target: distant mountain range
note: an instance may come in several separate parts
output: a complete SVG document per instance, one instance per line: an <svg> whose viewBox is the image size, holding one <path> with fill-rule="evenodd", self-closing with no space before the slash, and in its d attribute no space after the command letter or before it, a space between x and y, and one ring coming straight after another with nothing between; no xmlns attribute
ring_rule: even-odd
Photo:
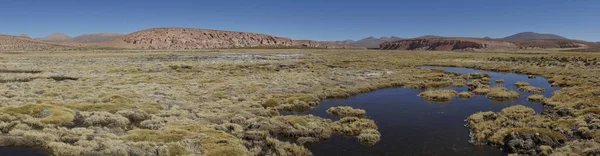
<svg viewBox="0 0 600 156"><path fill-rule="evenodd" d="M54 33L44 38L39 38L39 39L47 41L54 41L67 42L88 43L97 43L109 41L113 40L120 37L124 36L123 34L115 33L105 33L87 34L79 35L81 36L71 37L62 33Z"/></svg>
<svg viewBox="0 0 600 156"><path fill-rule="evenodd" d="M528 32L520 33L503 38L488 38L447 37L428 35L414 38L386 37L369 37L356 41L351 40L337 41L294 40L287 38L247 32L240 32L187 28L155 28L140 31L125 35L114 33L105 33L89 34L73 37L60 33L55 33L43 38L33 39L24 35L18 36L0 35L0 51L53 50L61 50L95 48L132 49L152 49L173 50L219 48L329 48L352 49L362 49L366 48L388 50L417 50L464 51L511 50L557 48L598 49L600 43L569 39L557 35Z"/></svg>
<svg viewBox="0 0 600 156"><path fill-rule="evenodd" d="M431 35L427 35L419 37L403 39L398 37L387 37L377 38L371 37L356 41L349 40L343 41L333 41L332 43L353 45L357 46L361 46L373 49L402 50L441 50L445 51L460 50L470 50L468 51L485 49L492 50L512 50L521 49L544 48L583 48L600 47L600 44L596 42L590 42L578 40L572 40L558 35L550 34L544 34L532 32L522 32L502 38L498 38L494 39L489 37L479 38L457 37L447 37Z"/></svg>

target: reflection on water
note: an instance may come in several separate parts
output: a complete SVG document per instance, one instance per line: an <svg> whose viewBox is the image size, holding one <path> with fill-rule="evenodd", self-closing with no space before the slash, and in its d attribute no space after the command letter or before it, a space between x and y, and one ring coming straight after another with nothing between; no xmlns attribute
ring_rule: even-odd
<svg viewBox="0 0 600 156"><path fill-rule="evenodd" d="M497 111L510 106L521 104L532 108L538 113L542 111L542 105L530 102L526 99L531 94L519 91L513 84L518 81L527 82L534 86L544 88L546 97L550 97L553 92L559 88L552 88L544 78L528 79L526 75L521 75L509 73L500 73L461 68L442 68L446 71L464 74L478 72L488 73L492 78L490 86L496 85L494 80L504 79L505 83L500 85L520 93L521 97L517 100L504 102L494 102L483 96L475 96L469 100L465 100L457 98L447 103L430 103L416 96L422 91L402 88L394 89L385 89L342 100L327 100L322 102L320 106L303 113L291 113L295 114L310 114L326 118L338 119L326 113L327 108L338 106L348 106L366 110L368 118L375 120L382 135L380 142L373 146L363 146L354 138L335 136L330 140L307 147L317 156L342 155L449 155L505 155L500 149L488 146L476 146L469 143L469 130L464 126L466 118L472 114L481 111ZM467 91L467 87L461 88L451 88L460 92Z"/></svg>

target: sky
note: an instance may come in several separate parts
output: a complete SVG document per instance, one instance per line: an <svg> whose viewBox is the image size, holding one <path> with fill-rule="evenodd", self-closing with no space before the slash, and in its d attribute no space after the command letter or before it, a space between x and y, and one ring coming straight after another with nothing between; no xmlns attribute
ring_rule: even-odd
<svg viewBox="0 0 600 156"><path fill-rule="evenodd" d="M0 34L17 35L25 34L34 37L43 37L55 32L60 32L72 36L102 32L116 32L126 34L145 29L160 27L184 27L261 33L295 39L330 40L362 39L371 36L396 36L405 38L432 35L463 37L485 37L500 38L520 32L531 31L541 33L551 33L561 35L568 38L592 41L600 41L600 0L301 0L221 0L217 1L195 0L19 0L0 0Z"/></svg>

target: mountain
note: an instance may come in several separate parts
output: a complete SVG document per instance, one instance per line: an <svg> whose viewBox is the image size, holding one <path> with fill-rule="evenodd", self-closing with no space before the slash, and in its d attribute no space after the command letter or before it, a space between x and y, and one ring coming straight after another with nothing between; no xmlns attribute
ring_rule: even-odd
<svg viewBox="0 0 600 156"><path fill-rule="evenodd" d="M95 34L85 34L75 37L72 38L66 41L68 41L82 43L94 43L105 42L113 40L118 38L124 36L123 34L115 33L99 33Z"/></svg>
<svg viewBox="0 0 600 156"><path fill-rule="evenodd" d="M108 42L103 43L97 46L106 47L132 49L159 49L168 50L191 49L225 48L242 48L265 47L289 47L294 46L294 41L288 38L278 37L267 35L254 33L212 30L188 28L156 28L139 31L129 34Z"/></svg>
<svg viewBox="0 0 600 156"><path fill-rule="evenodd" d="M518 33L501 39L514 41L517 40L533 40L548 39L567 40L569 40L566 38L558 35L550 34L541 34L533 32L521 32L523 33Z"/></svg>
<svg viewBox="0 0 600 156"><path fill-rule="evenodd" d="M72 38L72 37L69 36L65 34L61 33L54 33L44 38L40 38L41 40L52 41L66 41Z"/></svg>

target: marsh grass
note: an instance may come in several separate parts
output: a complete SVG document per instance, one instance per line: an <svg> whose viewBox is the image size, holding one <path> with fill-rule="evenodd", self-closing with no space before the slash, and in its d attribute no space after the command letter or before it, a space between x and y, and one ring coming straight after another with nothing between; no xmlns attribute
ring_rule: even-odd
<svg viewBox="0 0 600 156"><path fill-rule="evenodd" d="M306 49L302 50L239 49L221 50L210 51L180 51L174 52L152 51L90 51L1 53L3 69L16 70L2 72L0 102L3 106L0 110L0 144L6 146L42 147L57 155L312 155L300 142L323 141L335 134L342 134L358 138L360 142L371 143L383 138L374 135L377 128L376 121L362 118L348 117L333 121L313 116L279 116L283 108L308 110L326 98L345 98L357 94L390 87L401 87L426 90L442 87L467 85L474 95L485 95L496 90L489 86L490 76L482 73L460 75L439 70L419 69L413 67L427 65L462 67L487 70L507 71L547 77L554 87L564 87L544 100L544 113L535 115L532 109L518 106L507 108L498 113L490 112L475 113L467 120L475 143L482 144L489 143L491 135L498 134L496 142L503 142L501 133L538 133L562 140L555 132L563 134L567 138L563 147L553 146L552 154L576 153L582 155L593 153L599 146L594 140L599 139L597 124L598 85L600 80L599 64L593 60L600 57L594 53L563 53L547 51L495 52L444 52L422 51L413 52L391 51ZM541 145L533 144L532 151L545 151ZM293 137L292 142L284 142L274 138ZM30 69L43 72L26 72ZM512 91L500 90L504 93Z"/></svg>
<svg viewBox="0 0 600 156"><path fill-rule="evenodd" d="M347 106L340 106L338 107L332 107L327 110L327 113L331 114L339 118L350 117L366 118L366 111L362 109L355 109L351 107Z"/></svg>
<svg viewBox="0 0 600 156"><path fill-rule="evenodd" d="M543 101L545 98L543 95L535 94L533 95L528 96L527 100L528 99L530 101L534 102L538 102L538 103Z"/></svg>
<svg viewBox="0 0 600 156"><path fill-rule="evenodd" d="M487 97L490 99L498 101L514 100L519 98L520 96L521 95L517 92L508 90L507 88L501 87L493 87L492 89L491 87L489 93L487 93Z"/></svg>
<svg viewBox="0 0 600 156"><path fill-rule="evenodd" d="M418 95L419 96L424 99L431 101L435 101L442 102L449 101L453 99L457 96L458 96L458 92L453 90L428 90L423 92Z"/></svg>
<svg viewBox="0 0 600 156"><path fill-rule="evenodd" d="M466 99L470 99L473 95L473 93L467 92L460 92L458 95L459 98Z"/></svg>
<svg viewBox="0 0 600 156"><path fill-rule="evenodd" d="M541 88L533 86L523 86L518 88L519 90L520 91L521 91L534 94L541 93L542 93L546 90L543 88Z"/></svg>

